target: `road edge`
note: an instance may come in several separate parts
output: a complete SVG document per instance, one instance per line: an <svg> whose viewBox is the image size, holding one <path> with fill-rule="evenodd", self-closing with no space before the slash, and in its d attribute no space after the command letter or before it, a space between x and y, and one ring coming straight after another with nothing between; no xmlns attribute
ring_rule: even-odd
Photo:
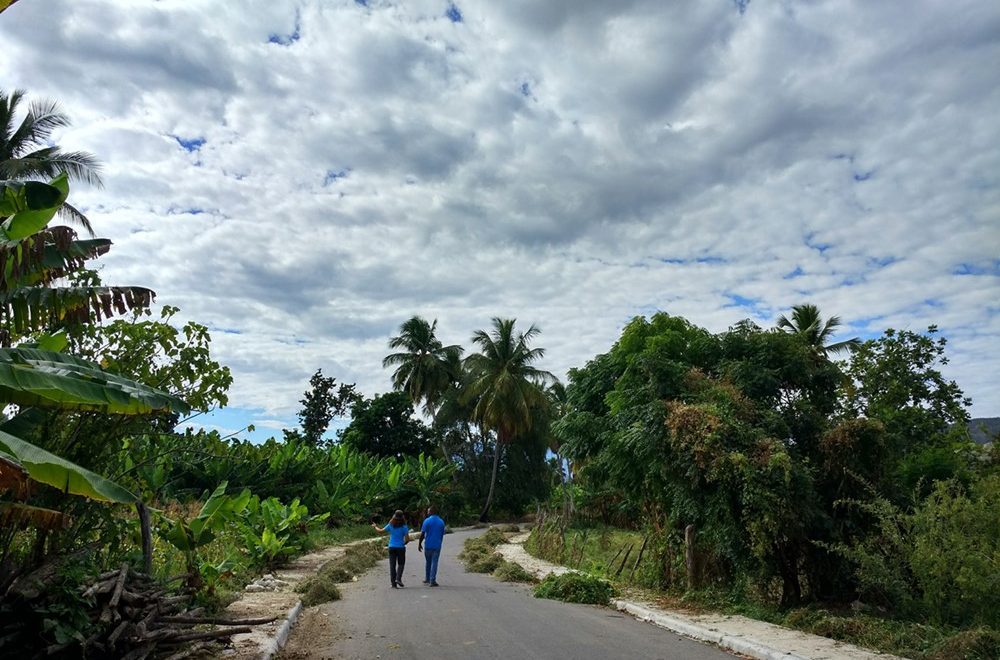
<svg viewBox="0 0 1000 660"><path fill-rule="evenodd" d="M300 599L288 612L281 624L278 628L274 636L270 638L261 651L260 660L271 660L286 644L292 628L299 618L303 609L303 603Z"/></svg>
<svg viewBox="0 0 1000 660"><path fill-rule="evenodd" d="M610 602L617 610L628 614L640 621L646 622L699 641L711 643L724 649L748 656L757 660L809 660L811 659L789 652L781 651L752 638L723 634L713 629L677 619L653 610L637 603L621 599L615 599Z"/></svg>

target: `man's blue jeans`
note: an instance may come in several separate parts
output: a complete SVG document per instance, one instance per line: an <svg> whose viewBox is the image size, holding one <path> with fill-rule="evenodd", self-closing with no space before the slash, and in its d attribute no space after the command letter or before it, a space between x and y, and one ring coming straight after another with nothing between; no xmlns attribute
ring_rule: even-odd
<svg viewBox="0 0 1000 660"><path fill-rule="evenodd" d="M441 552L440 548L434 549L424 548L425 560L426 563L425 572L426 581L430 583L435 583L438 566L439 557Z"/></svg>

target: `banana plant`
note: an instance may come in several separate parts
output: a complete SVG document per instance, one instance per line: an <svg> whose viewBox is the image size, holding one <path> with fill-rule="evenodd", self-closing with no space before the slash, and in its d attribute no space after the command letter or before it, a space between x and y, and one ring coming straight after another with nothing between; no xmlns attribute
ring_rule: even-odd
<svg viewBox="0 0 1000 660"><path fill-rule="evenodd" d="M214 540L219 532L245 510L251 499L250 491L245 489L235 497L226 495L227 482L222 482L208 498L197 516L189 521L183 519L175 520L165 519L158 532L163 539L181 551L185 558L188 571L188 586L198 590L203 584L203 579L199 568L198 549Z"/></svg>

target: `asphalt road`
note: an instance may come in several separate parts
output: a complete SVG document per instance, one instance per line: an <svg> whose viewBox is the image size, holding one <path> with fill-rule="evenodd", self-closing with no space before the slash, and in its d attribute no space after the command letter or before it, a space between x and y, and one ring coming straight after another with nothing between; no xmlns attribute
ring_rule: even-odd
<svg viewBox="0 0 1000 660"><path fill-rule="evenodd" d="M735 657L711 646L683 638L610 609L533 598L527 586L503 583L487 575L467 573L457 557L464 539L481 532L460 532L446 536L438 576L439 588L422 585L424 561L413 542L408 547L403 589L390 589L387 560L354 583L343 586L343 600L323 606L316 614L328 622L327 632L296 639L296 631L292 635L292 646L306 650L309 658L466 660L474 658L531 659L584 659L599 658L721 660Z"/></svg>

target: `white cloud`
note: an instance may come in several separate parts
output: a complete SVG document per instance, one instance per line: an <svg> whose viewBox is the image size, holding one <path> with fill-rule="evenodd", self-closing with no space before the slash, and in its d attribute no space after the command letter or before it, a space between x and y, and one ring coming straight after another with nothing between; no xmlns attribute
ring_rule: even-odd
<svg viewBox="0 0 1000 660"><path fill-rule="evenodd" d="M812 301L864 332L937 323L951 340L949 373L975 398L975 414L998 414L1000 254L1000 72L1000 9L981 2L891 4L848 1L751 3L743 16L728 2L459 2L462 23L446 18L447 2L220 3L167 1L144 5L93 0L19 3L0 16L0 85L61 100L75 125L57 136L63 147L88 149L106 161L106 188L72 193L116 248L103 261L107 281L148 285L185 315L214 327L214 349L237 377L230 402L270 418L291 416L315 368L372 392L389 388L381 363L387 337L413 312L437 319L445 341L462 343L497 314L540 324L549 368L559 373L608 348L631 315L663 309L718 331L748 315L765 324L797 302Z"/></svg>

